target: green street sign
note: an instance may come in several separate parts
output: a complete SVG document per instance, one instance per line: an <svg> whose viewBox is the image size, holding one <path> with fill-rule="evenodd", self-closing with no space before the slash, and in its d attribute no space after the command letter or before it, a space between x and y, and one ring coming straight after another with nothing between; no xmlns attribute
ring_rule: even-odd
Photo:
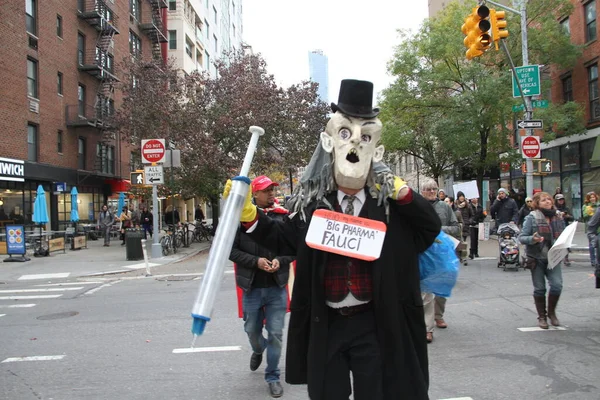
<svg viewBox="0 0 600 400"><path fill-rule="evenodd" d="M517 67L515 68L524 96L539 96L541 92L539 65L531 65L529 66ZM520 90L514 75L513 73L512 85L513 97L520 97Z"/></svg>
<svg viewBox="0 0 600 400"><path fill-rule="evenodd" d="M548 100L536 100L532 101L532 107L535 108L548 108ZM512 111L515 112L524 111L524 106L523 104L519 104L517 105L513 105L512 107Z"/></svg>

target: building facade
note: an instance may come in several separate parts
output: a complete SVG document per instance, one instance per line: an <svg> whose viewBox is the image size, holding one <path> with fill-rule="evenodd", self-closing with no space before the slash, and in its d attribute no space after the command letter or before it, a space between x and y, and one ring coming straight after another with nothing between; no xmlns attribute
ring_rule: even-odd
<svg viewBox="0 0 600 400"><path fill-rule="evenodd" d="M208 71L213 77L215 73L214 61L220 57L223 53L242 49L242 0L168 0L168 57L174 59L177 68L188 73L195 71Z"/></svg>
<svg viewBox="0 0 600 400"><path fill-rule="evenodd" d="M129 175L137 163L133 151L121 138L109 134L110 118L120 100L114 87L121 77L117 64L126 57L152 57L165 60L167 46L166 27L163 23L168 5L164 0L80 0L67 2L59 0L22 0L3 3L3 17L0 21L0 31L3 41L0 51L0 77L3 83L0 93L0 127L5 139L0 144L0 219L30 226L37 186L41 185L46 192L47 206L50 221L46 229L62 230L69 224L71 187L78 187L80 219L84 222L95 220L101 204L115 202L119 192L127 192Z"/></svg>
<svg viewBox="0 0 600 400"><path fill-rule="evenodd" d="M309 75L311 80L319 84L318 93L319 98L325 103L329 103L328 96L329 85L328 80L328 59L322 50L309 51Z"/></svg>

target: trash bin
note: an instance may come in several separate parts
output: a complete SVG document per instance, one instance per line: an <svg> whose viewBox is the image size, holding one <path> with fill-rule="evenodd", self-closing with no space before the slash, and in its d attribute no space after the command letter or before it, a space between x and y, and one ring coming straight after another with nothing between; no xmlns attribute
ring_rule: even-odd
<svg viewBox="0 0 600 400"><path fill-rule="evenodd" d="M139 260L143 259L143 255L142 244L141 240L144 238L143 229L128 228L125 233L126 251L126 260Z"/></svg>

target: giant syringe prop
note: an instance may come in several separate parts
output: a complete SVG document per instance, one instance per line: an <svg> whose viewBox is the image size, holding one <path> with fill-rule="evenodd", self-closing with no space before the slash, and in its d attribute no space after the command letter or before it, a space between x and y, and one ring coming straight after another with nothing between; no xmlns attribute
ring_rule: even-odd
<svg viewBox="0 0 600 400"><path fill-rule="evenodd" d="M195 340L197 336L202 334L211 316L215 299L224 275L224 269L229 258L235 236L240 223L241 212L248 192L250 182L248 178L244 180L233 179L231 190L226 202L210 251L207 266L192 311L193 322L192 331ZM257 126L250 126L249 131L252 135L250 142L240 173L240 177L247 177L257 145L259 137L264 134L264 129Z"/></svg>

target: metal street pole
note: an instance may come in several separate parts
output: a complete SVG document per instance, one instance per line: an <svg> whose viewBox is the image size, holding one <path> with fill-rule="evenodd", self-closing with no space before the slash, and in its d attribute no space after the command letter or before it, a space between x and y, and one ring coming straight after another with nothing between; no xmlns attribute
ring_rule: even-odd
<svg viewBox="0 0 600 400"><path fill-rule="evenodd" d="M153 231L152 240L151 255L152 259L160 258L162 254L162 250L159 242L159 238L160 232L159 232L158 209L158 202L157 185L152 184L152 202L153 226Z"/></svg>
<svg viewBox="0 0 600 400"><path fill-rule="evenodd" d="M520 0L521 27L522 39L522 59L523 66L529 65L528 56L528 46L527 23L526 0ZM531 158L526 158L526 190L528 198L533 196L533 163ZM531 96L525 96L525 120L528 121L532 120L533 116L531 100ZM526 136L533 136L533 130L531 129L526 129ZM514 78L518 80L518 76Z"/></svg>
<svg viewBox="0 0 600 400"><path fill-rule="evenodd" d="M519 5L519 11L493 1L488 0L483 2L490 3L506 10L520 15L521 21L522 49L522 65L525 66L529 64L528 55L528 44L527 23L526 0L515 0L512 2ZM504 44L503 46L510 61L513 70L514 78L518 85L521 96L524 101L525 110L524 121L530 121L533 117L531 96L524 96L518 77L510 59L510 55ZM528 198L533 196L533 163L531 158L526 158L526 190ZM526 136L533 136L533 129L526 129ZM519 142L519 149L521 146Z"/></svg>

